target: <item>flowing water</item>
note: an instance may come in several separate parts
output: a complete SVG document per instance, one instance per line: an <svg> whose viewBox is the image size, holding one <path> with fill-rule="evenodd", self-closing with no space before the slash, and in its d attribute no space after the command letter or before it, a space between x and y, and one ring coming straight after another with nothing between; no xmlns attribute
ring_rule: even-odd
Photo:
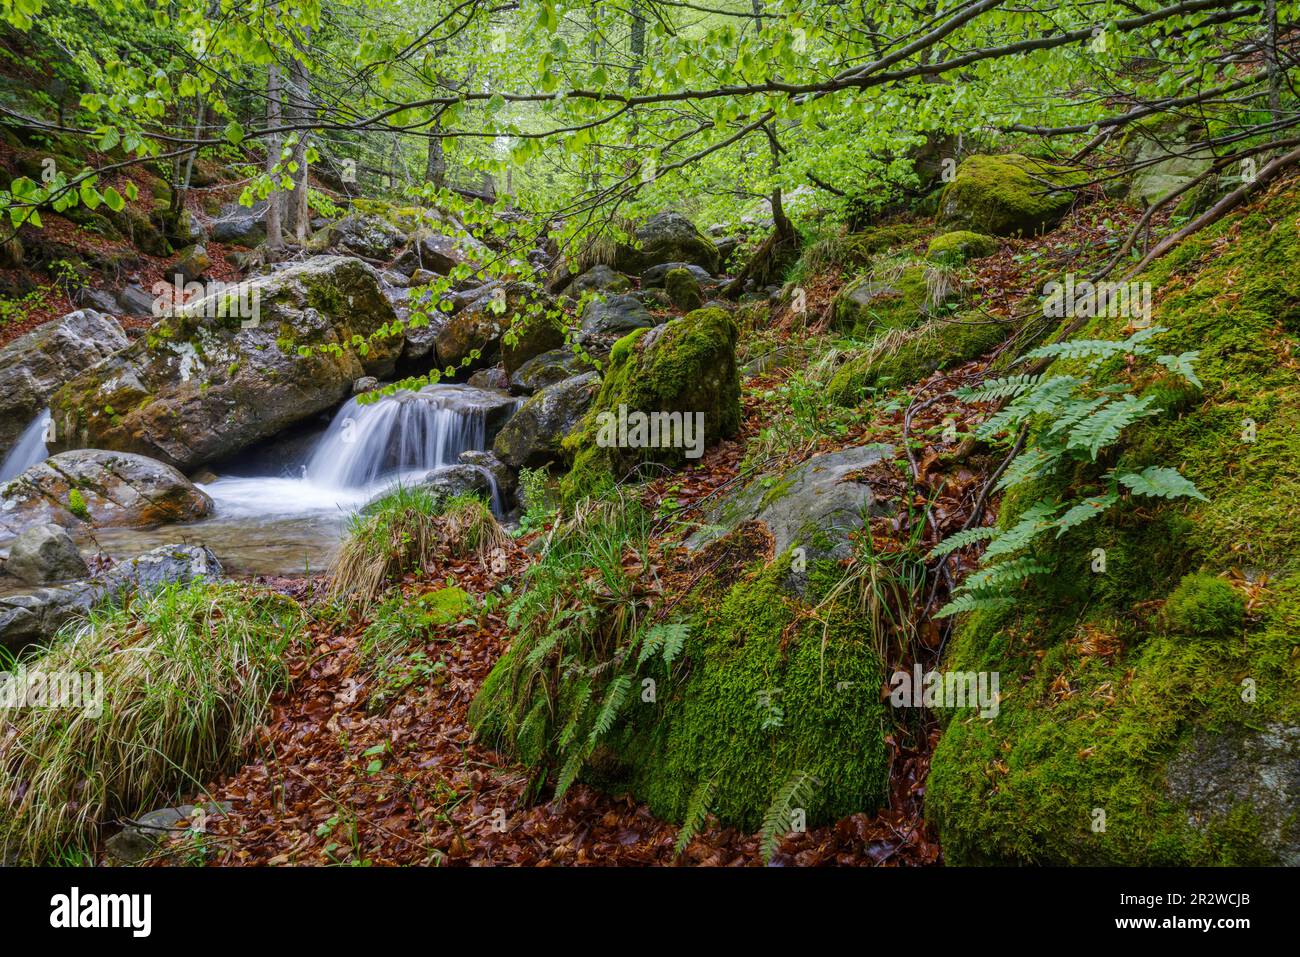
<svg viewBox="0 0 1300 957"><path fill-rule="evenodd" d="M457 385L433 385L416 393L404 392L364 405L352 398L342 406L314 448L297 467L299 475L223 475L213 482L197 486L214 500L213 516L200 522L151 528L101 528L83 535L82 545L122 560L162 544L187 543L208 545L217 555L228 574L239 576L294 576L325 569L336 555L349 518L368 502L398 483L415 484L433 469L458 463L461 452L486 448L490 418L511 413L518 403L503 393ZM5 460L6 470L23 457L30 459L23 468L45 459L44 428L38 416ZM40 444L36 450L23 448L30 432ZM500 511L500 498L492 481L493 505Z"/></svg>
<svg viewBox="0 0 1300 957"><path fill-rule="evenodd" d="M26 428L0 464L0 482L6 482L19 475L28 468L45 460L48 456L46 441L50 419L49 409L40 412Z"/></svg>

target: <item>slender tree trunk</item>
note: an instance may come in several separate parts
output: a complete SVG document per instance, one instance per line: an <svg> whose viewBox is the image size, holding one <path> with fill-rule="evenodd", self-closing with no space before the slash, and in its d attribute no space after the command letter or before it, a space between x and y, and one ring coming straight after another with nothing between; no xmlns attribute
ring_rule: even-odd
<svg viewBox="0 0 1300 957"><path fill-rule="evenodd" d="M284 194L277 189L269 195L266 223L267 238L266 243L268 251L279 252L283 247L281 212ZM271 129L280 126L282 122L281 91L280 73L278 64L272 63L268 68L267 91L267 124ZM279 134L272 134L267 138L266 173L275 177L275 168L280 161L281 139Z"/></svg>
<svg viewBox="0 0 1300 957"><path fill-rule="evenodd" d="M309 227L310 213L308 205L308 167L306 156L308 132L304 129L299 131L292 159L297 165L297 170L294 174L295 184L286 206L285 225L299 245L305 244ZM313 113L310 90L310 78L305 64L296 57L289 67L288 101L291 119L300 126L311 120ZM310 40L310 29L304 31L304 44Z"/></svg>
<svg viewBox="0 0 1300 957"><path fill-rule="evenodd" d="M431 135L428 139L425 177L426 181L438 188L442 188L446 182L446 159L441 136ZM431 134L437 134L441 128L436 122L430 129Z"/></svg>

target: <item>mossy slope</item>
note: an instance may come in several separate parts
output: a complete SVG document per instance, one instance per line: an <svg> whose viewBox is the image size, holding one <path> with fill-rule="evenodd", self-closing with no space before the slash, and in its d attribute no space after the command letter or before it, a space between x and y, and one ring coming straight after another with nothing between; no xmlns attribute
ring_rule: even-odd
<svg viewBox="0 0 1300 957"><path fill-rule="evenodd" d="M1293 279L1300 261L1295 229L1300 196L1289 191L1198 235L1148 271L1157 303L1155 320L1171 330L1156 340L1162 353L1198 350L1203 392L1188 392L1161 378L1136 384L1158 395L1165 413L1130 429L1119 453L1091 468L1019 490L1004 501L999 519L1005 527L1039 497L1092 492L1103 468L1175 464L1210 500L1118 509L1062 537L1039 554L1054 572L1026 590L1012 609L978 613L959 625L945 667L1001 672L1001 713L991 722L960 713L951 720L933 758L926 812L938 824L948 861L1114 864L1242 864L1294 859L1298 845L1297 812L1270 786L1267 774L1242 765L1247 786L1218 794L1214 808L1189 803L1171 786L1171 768L1196 740L1295 727L1300 717L1300 539L1295 532L1300 499L1300 385L1291 356L1300 326L1300 302ZM1097 318L1078 337L1120 339L1125 319ZM1127 374L1118 360L1097 373L1113 382ZM1254 603L1247 618L1229 592L1249 593ZM1094 548L1105 548L1106 572L1090 570Z"/></svg>

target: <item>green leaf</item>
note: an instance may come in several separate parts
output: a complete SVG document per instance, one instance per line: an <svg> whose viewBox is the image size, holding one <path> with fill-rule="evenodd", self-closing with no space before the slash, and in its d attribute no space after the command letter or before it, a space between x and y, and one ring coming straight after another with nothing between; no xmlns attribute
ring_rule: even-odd
<svg viewBox="0 0 1300 957"><path fill-rule="evenodd" d="M1155 466L1150 466L1138 473L1126 473L1118 476L1118 481L1139 495L1168 498L1189 497L1205 501L1209 500L1192 482L1184 477L1174 468Z"/></svg>

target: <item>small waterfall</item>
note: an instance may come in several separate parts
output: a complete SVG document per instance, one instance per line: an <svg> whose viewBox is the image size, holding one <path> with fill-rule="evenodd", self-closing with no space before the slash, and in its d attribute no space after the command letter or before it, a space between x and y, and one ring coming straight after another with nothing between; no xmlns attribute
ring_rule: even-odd
<svg viewBox="0 0 1300 957"><path fill-rule="evenodd" d="M385 478L410 474L422 477L429 470L458 463L460 452L485 447L488 415L483 407L458 401L462 392L455 387L432 386L418 392L402 392L363 406L352 398L339 411L307 463L304 474L305 481L334 488L368 487Z"/></svg>
<svg viewBox="0 0 1300 957"><path fill-rule="evenodd" d="M48 457L48 451L45 443L51 417L50 413L48 409L41 411L23 431L0 465L0 482L8 482L30 467L43 461Z"/></svg>

